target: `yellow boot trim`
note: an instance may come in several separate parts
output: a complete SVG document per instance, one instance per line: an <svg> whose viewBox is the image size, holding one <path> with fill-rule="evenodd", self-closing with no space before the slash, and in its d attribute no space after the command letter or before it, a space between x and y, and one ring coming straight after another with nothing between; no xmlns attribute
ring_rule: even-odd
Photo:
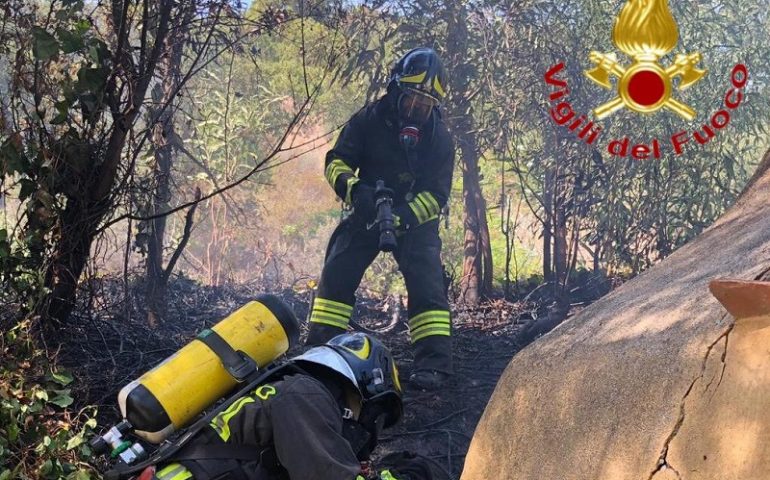
<svg viewBox="0 0 770 480"><path fill-rule="evenodd" d="M328 325L336 327L343 329L347 329L349 321L349 319L345 317L335 315L323 312L314 311L311 315L310 322L312 323Z"/></svg>
<svg viewBox="0 0 770 480"><path fill-rule="evenodd" d="M318 297L314 302L310 320L311 323L315 323L333 326L343 329L347 329L349 321L352 315L353 310L353 306L331 300Z"/></svg>
<svg viewBox="0 0 770 480"><path fill-rule="evenodd" d="M450 312L445 310L433 310L420 313L409 320L409 330L412 343L429 336L451 336L451 325Z"/></svg>
<svg viewBox="0 0 770 480"><path fill-rule="evenodd" d="M415 335L412 335L411 340L412 343L431 336L451 336L451 331L449 326L444 327L436 327L423 330L419 333Z"/></svg>
<svg viewBox="0 0 770 480"><path fill-rule="evenodd" d="M314 311L318 310L336 314L340 315L351 316L353 312L353 306L331 300L326 299L318 297L314 300L313 309Z"/></svg>
<svg viewBox="0 0 770 480"><path fill-rule="evenodd" d="M411 330L416 329L426 324L436 322L446 323L449 324L450 318L450 312L446 310L429 310L416 315L410 319L408 323Z"/></svg>

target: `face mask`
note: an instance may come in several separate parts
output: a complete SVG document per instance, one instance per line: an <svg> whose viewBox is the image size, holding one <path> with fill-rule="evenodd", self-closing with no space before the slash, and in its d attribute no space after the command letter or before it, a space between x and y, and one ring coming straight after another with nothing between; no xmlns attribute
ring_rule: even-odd
<svg viewBox="0 0 770 480"><path fill-rule="evenodd" d="M406 90L399 98L398 109L400 121L405 124L421 126L429 120L433 110L433 108L437 106L438 102L431 97L427 95L410 90Z"/></svg>
<svg viewBox="0 0 770 480"><path fill-rule="evenodd" d="M398 111L401 128L399 134L400 143L407 148L413 148L418 144L421 136L421 128L431 117L433 110L438 104L434 99L426 95L408 90L400 95L398 102Z"/></svg>

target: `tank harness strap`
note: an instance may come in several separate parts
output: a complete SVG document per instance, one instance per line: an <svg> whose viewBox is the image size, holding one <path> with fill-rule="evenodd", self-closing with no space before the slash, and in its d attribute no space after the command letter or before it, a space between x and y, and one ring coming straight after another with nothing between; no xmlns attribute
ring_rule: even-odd
<svg viewBox="0 0 770 480"><path fill-rule="evenodd" d="M263 466L263 462L270 462L269 455L270 448L260 450L256 445L206 444L190 445L174 457L174 461L179 462L192 472L194 478L210 478L214 479L223 478L235 480L247 480L248 478L243 470L243 464L254 464Z"/></svg>
<svg viewBox="0 0 770 480"><path fill-rule="evenodd" d="M242 382L255 372L257 371L257 366L253 359L240 350L236 351L216 332L210 329L205 329L195 338L203 343L217 355L225 368L230 375L239 382Z"/></svg>
<svg viewBox="0 0 770 480"><path fill-rule="evenodd" d="M192 445L173 457L176 461L193 460L230 459L246 461L261 461L265 451L270 449L262 449L256 445L230 444L221 444L206 444Z"/></svg>

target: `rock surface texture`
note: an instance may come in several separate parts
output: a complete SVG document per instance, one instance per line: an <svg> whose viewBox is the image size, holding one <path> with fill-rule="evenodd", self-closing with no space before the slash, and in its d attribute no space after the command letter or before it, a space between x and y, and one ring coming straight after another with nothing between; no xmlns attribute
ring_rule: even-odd
<svg viewBox="0 0 770 480"><path fill-rule="evenodd" d="M653 268L586 309L515 356L501 378L474 435L461 480L627 480L770 479L770 288L767 283L751 281L765 279L770 269L770 177L766 160L742 197L716 224ZM710 281L728 278L751 282L717 282L709 289Z"/></svg>

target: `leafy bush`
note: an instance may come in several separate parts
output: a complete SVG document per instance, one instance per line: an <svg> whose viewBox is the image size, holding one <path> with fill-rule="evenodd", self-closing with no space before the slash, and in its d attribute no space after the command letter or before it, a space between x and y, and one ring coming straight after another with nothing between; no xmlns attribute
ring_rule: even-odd
<svg viewBox="0 0 770 480"><path fill-rule="evenodd" d="M0 480L18 479L22 480L47 479L86 480L99 477L85 461L92 455L86 439L96 424L95 407L88 407L76 412L70 409L73 404L72 389L73 377L65 371L58 370L43 350L37 347L29 331L29 322L25 321L12 328L0 337Z"/></svg>

